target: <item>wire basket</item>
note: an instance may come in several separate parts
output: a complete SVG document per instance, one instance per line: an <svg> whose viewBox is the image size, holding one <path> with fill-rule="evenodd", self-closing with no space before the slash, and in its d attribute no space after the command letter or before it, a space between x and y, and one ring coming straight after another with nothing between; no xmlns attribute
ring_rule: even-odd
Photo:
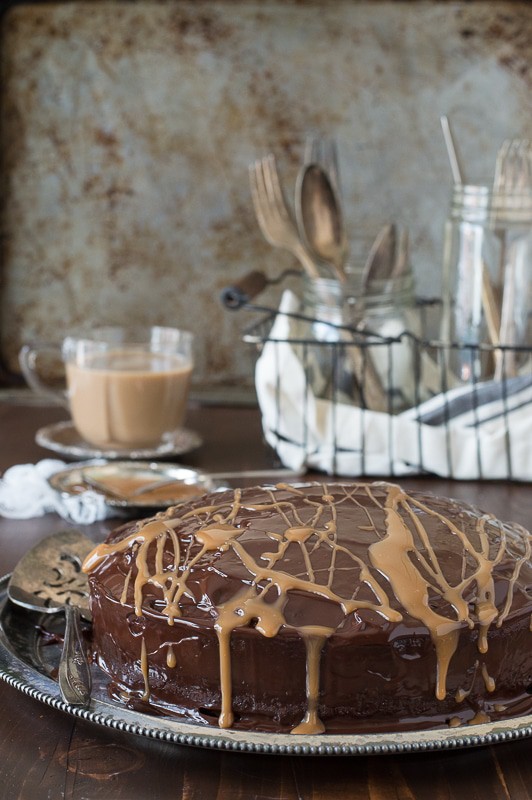
<svg viewBox="0 0 532 800"><path fill-rule="evenodd" d="M314 324L324 325L323 321L289 308L274 309L245 302L240 306L260 314L259 319L244 329L243 340L258 347L255 381L265 437L284 465L296 469L315 469L333 475L382 477L428 474L463 480L532 480L532 349L454 344L444 344L427 336L431 320L439 311L438 301L417 301L423 335L407 333L388 338L327 322L332 335L318 338L313 333ZM377 409L370 404L366 391L371 364L377 364L379 376L385 391L385 406ZM489 365L497 355L503 364L519 359L520 371L497 382L489 377ZM450 367L459 355L462 366L462 380L458 380ZM317 371L322 383L316 384ZM359 367L349 371L354 362Z"/></svg>

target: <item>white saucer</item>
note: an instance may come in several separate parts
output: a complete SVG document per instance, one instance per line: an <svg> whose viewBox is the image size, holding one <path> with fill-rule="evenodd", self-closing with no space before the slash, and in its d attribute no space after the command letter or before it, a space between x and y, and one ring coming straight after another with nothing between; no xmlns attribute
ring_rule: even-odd
<svg viewBox="0 0 532 800"><path fill-rule="evenodd" d="M69 457L80 459L91 458L122 459L148 459L185 454L199 447L202 443L202 439L196 432L183 428L170 435L162 444L155 448L141 448L132 450L124 449L99 449L89 444L82 439L71 421L64 421L46 426L37 431L35 441L40 446Z"/></svg>

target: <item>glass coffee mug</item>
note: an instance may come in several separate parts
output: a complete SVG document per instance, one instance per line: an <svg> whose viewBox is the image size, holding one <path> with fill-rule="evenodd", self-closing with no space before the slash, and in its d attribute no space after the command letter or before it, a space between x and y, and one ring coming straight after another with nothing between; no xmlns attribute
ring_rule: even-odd
<svg viewBox="0 0 532 800"><path fill-rule="evenodd" d="M192 350L193 336L190 332L168 327L127 328L106 326L81 335L67 335L61 346L46 344L26 345L20 350L19 360L23 374L30 388L38 394L62 404L69 409L77 431L86 442L101 449L122 449L157 448L182 427L185 418L193 360ZM56 353L63 361L66 374L66 391L52 389L43 379L41 358Z"/></svg>

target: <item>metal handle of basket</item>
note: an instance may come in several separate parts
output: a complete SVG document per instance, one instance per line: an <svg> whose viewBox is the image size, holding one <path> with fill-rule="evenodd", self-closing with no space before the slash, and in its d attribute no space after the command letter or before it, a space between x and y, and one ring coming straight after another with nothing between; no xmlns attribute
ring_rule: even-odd
<svg viewBox="0 0 532 800"><path fill-rule="evenodd" d="M249 302L261 292L270 282L264 273L257 270L253 270L231 285L223 289L221 293L221 300L224 306L231 310L238 310Z"/></svg>

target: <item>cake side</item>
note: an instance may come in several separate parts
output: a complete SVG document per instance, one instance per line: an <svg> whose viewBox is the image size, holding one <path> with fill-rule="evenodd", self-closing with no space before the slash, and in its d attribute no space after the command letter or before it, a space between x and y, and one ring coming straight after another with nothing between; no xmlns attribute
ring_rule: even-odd
<svg viewBox="0 0 532 800"><path fill-rule="evenodd" d="M99 663L128 702L229 726L298 732L400 730L496 719L528 712L531 707L531 593L530 534L518 526L506 525L472 508L439 498L408 494L393 484L359 484L259 487L209 495L149 520L119 529L87 559L92 599L95 653Z"/></svg>

